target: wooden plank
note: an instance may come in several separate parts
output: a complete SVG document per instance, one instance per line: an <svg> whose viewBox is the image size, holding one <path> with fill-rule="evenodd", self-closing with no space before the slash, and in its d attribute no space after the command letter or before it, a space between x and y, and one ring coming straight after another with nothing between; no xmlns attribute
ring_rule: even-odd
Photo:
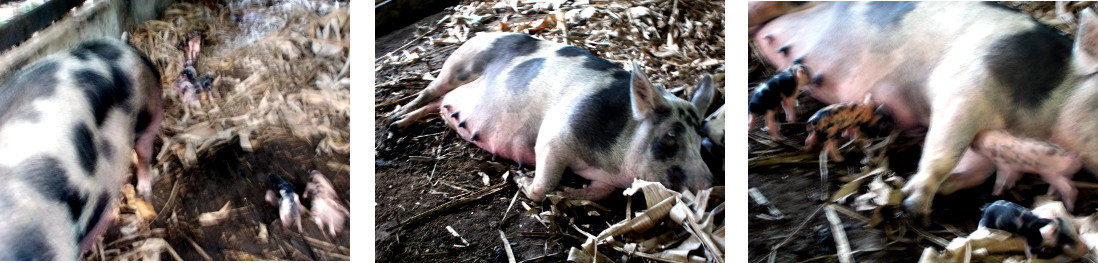
<svg viewBox="0 0 1098 263"><path fill-rule="evenodd" d="M6 50L26 40L36 32L47 27L54 21L58 20L75 7L84 2L84 0L51 0L24 14L14 17L5 24L0 26L0 46L0 51ZM11 0L0 0L1 3Z"/></svg>

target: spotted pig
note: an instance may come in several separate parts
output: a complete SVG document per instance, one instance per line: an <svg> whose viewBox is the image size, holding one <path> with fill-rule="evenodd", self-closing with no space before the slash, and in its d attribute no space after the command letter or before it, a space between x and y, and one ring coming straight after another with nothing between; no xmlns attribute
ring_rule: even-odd
<svg viewBox="0 0 1098 263"><path fill-rule="evenodd" d="M926 131L925 145L916 171L903 188L907 213L928 224L934 196L960 190L946 187L954 180L969 180L964 177L987 178L995 166L991 161L968 150L976 135L986 130L1005 130L1018 136L1044 140L1081 155L1083 166L1094 174L1098 173L1098 152L1098 73L1098 16L1091 10L1083 10L1074 40L1039 22L1029 15L994 2L821 2L792 5L754 2L756 13L747 14L757 24L749 25L749 35L764 59L780 69L799 62L812 70L813 78L819 80L803 87L806 93L827 104L856 102L872 92L875 101L889 108L898 126L909 131Z"/></svg>
<svg viewBox="0 0 1098 263"><path fill-rule="evenodd" d="M149 60L126 43L115 38L82 43L72 49L45 57L25 67L0 84L0 211L4 211L0 219L0 260L76 260L111 224L120 189L130 173L133 149L137 156L136 174L138 194L148 199L151 193L150 164L154 140L162 119L161 92L159 71Z"/></svg>
<svg viewBox="0 0 1098 263"><path fill-rule="evenodd" d="M698 131L714 93L711 77L702 75L690 101L685 101L650 83L643 69L634 63L631 72L578 48L519 34L485 33L471 39L460 47L448 58L439 74L418 97L393 114L395 129L406 127L430 113L441 112L443 118L461 137L498 156L515 161L520 165L534 165L538 168L534 178L521 178L520 183L527 197L540 201L550 191L556 188L565 171L569 170L592 181L587 188L564 193L566 197L596 200L604 198L616 188L626 188L636 179L660 182L672 189L700 190L712 186L713 176L700 157L701 136Z"/></svg>

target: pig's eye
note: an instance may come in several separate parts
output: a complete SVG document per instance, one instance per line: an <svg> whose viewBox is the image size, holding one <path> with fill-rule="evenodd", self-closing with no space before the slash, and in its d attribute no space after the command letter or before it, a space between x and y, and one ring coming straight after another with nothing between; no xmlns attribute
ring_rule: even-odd
<svg viewBox="0 0 1098 263"><path fill-rule="evenodd" d="M677 143L677 137L676 133L672 131L673 132L669 132L663 136L659 143L662 150L668 150L674 147Z"/></svg>

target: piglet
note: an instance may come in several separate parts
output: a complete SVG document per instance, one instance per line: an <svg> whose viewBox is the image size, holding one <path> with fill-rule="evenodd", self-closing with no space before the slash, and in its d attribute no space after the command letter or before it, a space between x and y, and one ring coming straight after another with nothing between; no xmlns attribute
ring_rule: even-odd
<svg viewBox="0 0 1098 263"><path fill-rule="evenodd" d="M885 117L883 108L874 108L871 97L867 95L862 104L850 103L832 104L816 112L807 122L807 129L809 133L805 143L807 147L812 147L821 133L826 139L823 151L827 151L832 160L839 162L844 160L838 150L837 141L840 136L851 139L857 138L860 134L862 129L875 125Z"/></svg>
<svg viewBox="0 0 1098 263"><path fill-rule="evenodd" d="M283 226L288 228L292 225L296 224L299 232L303 232L301 221L301 211L305 209L301 204L300 199L293 186L288 180L278 174L272 173L269 177L270 181L269 188L266 195L266 200L270 203L279 206L280 217Z"/></svg>
<svg viewBox="0 0 1098 263"><path fill-rule="evenodd" d="M312 206L311 210L314 221L322 232L327 225L330 234L334 237L341 231L344 223L349 215L349 210L339 201L340 199L331 183L318 171L314 170L310 172L312 180L307 186L303 197L312 199Z"/></svg>
<svg viewBox="0 0 1098 263"><path fill-rule="evenodd" d="M994 190L994 195L1001 195L1004 191L1013 187L1023 173L1038 173L1050 186L1048 194L1059 193L1062 198L1067 209L1072 212L1077 191L1071 179L1082 167L1082 161L1080 157L1046 141L1015 136L1002 130L989 130L977 134L971 145L973 151L990 159L994 164L997 170L996 183Z"/></svg>
<svg viewBox="0 0 1098 263"><path fill-rule="evenodd" d="M1041 218L1024 207L1005 200L998 200L986 207L978 227L1002 230L1020 236L1026 240L1026 258L1033 258L1034 254L1045 249L1056 249L1060 243L1068 244L1071 239L1071 232L1074 228L1058 217L1048 218Z"/></svg>
<svg viewBox="0 0 1098 263"><path fill-rule="evenodd" d="M785 138L780 134L775 115L779 107L785 110L786 118L786 122L793 122L796 118L796 101L800 86L808 84L811 80L805 67L800 64L793 64L790 68L774 76L757 87L752 94L749 101L749 132L754 129L754 121L756 116L761 115L765 116L766 127L772 138L777 141L781 141Z"/></svg>

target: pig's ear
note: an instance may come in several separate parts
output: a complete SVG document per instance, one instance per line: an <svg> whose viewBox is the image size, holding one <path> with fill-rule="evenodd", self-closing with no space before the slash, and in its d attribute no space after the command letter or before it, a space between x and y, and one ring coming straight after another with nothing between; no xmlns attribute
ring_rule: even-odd
<svg viewBox="0 0 1098 263"><path fill-rule="evenodd" d="M1076 72L1082 75L1088 75L1092 73L1098 72L1098 15L1090 8L1086 8L1082 13L1074 46L1073 55L1073 66Z"/></svg>
<svg viewBox="0 0 1098 263"><path fill-rule="evenodd" d="M639 120L653 116L655 112L665 111L669 110L669 106L663 96L662 92L656 87L652 85L643 70L634 60L632 63L632 71L630 83L631 92L630 93L632 109L634 118Z"/></svg>
<svg viewBox="0 0 1098 263"><path fill-rule="evenodd" d="M694 93L691 98L691 103L703 114L705 114L714 96L714 91L712 77L708 74L704 74L699 78L699 82L696 88Z"/></svg>

